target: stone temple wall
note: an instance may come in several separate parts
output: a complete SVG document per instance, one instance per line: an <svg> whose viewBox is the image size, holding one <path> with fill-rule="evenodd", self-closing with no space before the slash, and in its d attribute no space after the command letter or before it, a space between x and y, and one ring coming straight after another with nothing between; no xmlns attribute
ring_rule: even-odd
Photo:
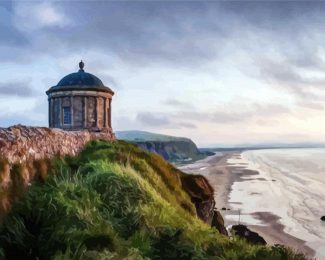
<svg viewBox="0 0 325 260"><path fill-rule="evenodd" d="M114 140L115 138L114 134L98 132L90 132L86 130L80 131L66 131L59 129L53 129L42 127L28 127L20 125L7 128L0 128L0 158L12 163L22 163L28 160L32 160L49 159L56 155L76 155L84 146L88 142L95 139Z"/></svg>
<svg viewBox="0 0 325 260"><path fill-rule="evenodd" d="M72 90L70 91L59 91L49 94L49 126L59 128L66 130L79 130L83 129L112 131L111 118L111 107L112 95L109 93L97 91L83 90ZM68 124L64 124L63 107L67 107L70 112L71 118L71 122Z"/></svg>

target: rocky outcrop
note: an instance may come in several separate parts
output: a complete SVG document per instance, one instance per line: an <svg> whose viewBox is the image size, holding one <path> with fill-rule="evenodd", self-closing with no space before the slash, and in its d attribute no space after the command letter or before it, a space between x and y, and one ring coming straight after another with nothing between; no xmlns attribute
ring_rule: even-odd
<svg viewBox="0 0 325 260"><path fill-rule="evenodd" d="M224 221L222 216L219 211L215 210L214 190L205 177L198 175L183 175L181 181L182 179L182 184L183 188L190 196L192 201L195 205L198 217L205 222L218 230L222 235L228 236L227 230L224 225Z"/></svg>
<svg viewBox="0 0 325 260"><path fill-rule="evenodd" d="M0 158L9 162L10 163L22 163L31 160L49 159L56 155L76 155L84 146L88 142L95 139L114 140L115 138L113 134L100 132L78 131L66 131L59 129L52 129L44 127L28 127L20 125L16 125L8 128L0 128Z"/></svg>
<svg viewBox="0 0 325 260"><path fill-rule="evenodd" d="M254 244L265 245L267 244L263 237L262 237L257 233L250 230L244 225L240 224L238 225L234 225L232 226L232 230L234 233L236 235L247 240L250 243Z"/></svg>
<svg viewBox="0 0 325 260"><path fill-rule="evenodd" d="M214 209L214 214L212 219L211 226L216 228L220 233L226 236L228 236L228 234L227 230L224 225L224 220L222 216L219 211L215 210Z"/></svg>
<svg viewBox="0 0 325 260"><path fill-rule="evenodd" d="M208 183L207 179L202 176L198 175L183 175L181 181L182 179L182 186L185 191L190 195L192 201L196 207L198 217L207 223L211 224L212 219L214 214L215 201L214 200L214 191L210 184Z"/></svg>

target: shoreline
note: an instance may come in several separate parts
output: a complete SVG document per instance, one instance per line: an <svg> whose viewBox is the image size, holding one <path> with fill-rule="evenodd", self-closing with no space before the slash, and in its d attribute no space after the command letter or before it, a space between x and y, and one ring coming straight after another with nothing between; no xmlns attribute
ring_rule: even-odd
<svg viewBox="0 0 325 260"><path fill-rule="evenodd" d="M240 158L242 150L224 152L220 155L217 154L191 164L181 166L179 169L190 174L200 174L207 178L209 182L215 191L215 196L216 207L223 216L226 228L239 222L226 217L228 216L233 216L239 211L234 209L235 202L229 202L233 184L237 182L247 181L247 177L260 174L259 172L245 168L245 165L234 165L228 162L228 159L232 158L233 159ZM315 251L306 245L306 241L291 235L285 232L285 226L279 222L280 218L271 212L261 212L257 211L243 216L248 217L252 217L261 222L261 225L258 224L254 225L243 222L240 223L248 226L248 228L262 236L266 240L268 245L281 244L289 247L296 251L304 253L308 259L315 259ZM222 210L223 207L229 210Z"/></svg>
<svg viewBox="0 0 325 260"><path fill-rule="evenodd" d="M306 241L296 237L289 234L284 231L285 226L279 222L280 218L276 215L275 215L270 212L257 212L253 215L262 221L268 224L268 226L253 225L249 225L250 229L258 233L266 240L269 245L278 244L282 244L290 247L295 250L299 251L305 254L308 259L315 259L315 251L306 245Z"/></svg>

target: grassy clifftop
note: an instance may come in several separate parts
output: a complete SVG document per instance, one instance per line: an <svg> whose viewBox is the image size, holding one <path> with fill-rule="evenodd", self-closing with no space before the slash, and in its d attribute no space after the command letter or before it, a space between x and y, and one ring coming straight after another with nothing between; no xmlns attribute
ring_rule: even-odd
<svg viewBox="0 0 325 260"><path fill-rule="evenodd" d="M204 223L197 217L195 206L192 202L190 194L182 184L182 179L190 178L156 155L148 153L127 142L117 142L91 141L77 157L70 157L53 159L49 164L50 175L44 180L34 182L20 200L14 204L10 214L6 217L0 228L0 258L13 259L221 259L304 259L303 255L298 255L283 247L269 247L249 245L244 241L237 238L229 238L222 235L215 229Z"/></svg>

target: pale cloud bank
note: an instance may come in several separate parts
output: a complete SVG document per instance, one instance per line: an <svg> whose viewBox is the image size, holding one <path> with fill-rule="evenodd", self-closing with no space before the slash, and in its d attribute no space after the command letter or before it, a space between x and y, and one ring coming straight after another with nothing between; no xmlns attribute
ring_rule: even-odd
<svg viewBox="0 0 325 260"><path fill-rule="evenodd" d="M0 82L0 95L3 96L9 96L28 97L35 96L36 92L31 88L29 83L27 79L24 83L24 81L4 82Z"/></svg>
<svg viewBox="0 0 325 260"><path fill-rule="evenodd" d="M13 21L15 26L18 30L25 31L31 33L36 30L44 29L54 27L63 27L69 24L69 20L67 15L65 15L63 10L59 7L54 5L56 2L34 1L18 1L14 3L14 7L13 9L14 13L14 17Z"/></svg>

